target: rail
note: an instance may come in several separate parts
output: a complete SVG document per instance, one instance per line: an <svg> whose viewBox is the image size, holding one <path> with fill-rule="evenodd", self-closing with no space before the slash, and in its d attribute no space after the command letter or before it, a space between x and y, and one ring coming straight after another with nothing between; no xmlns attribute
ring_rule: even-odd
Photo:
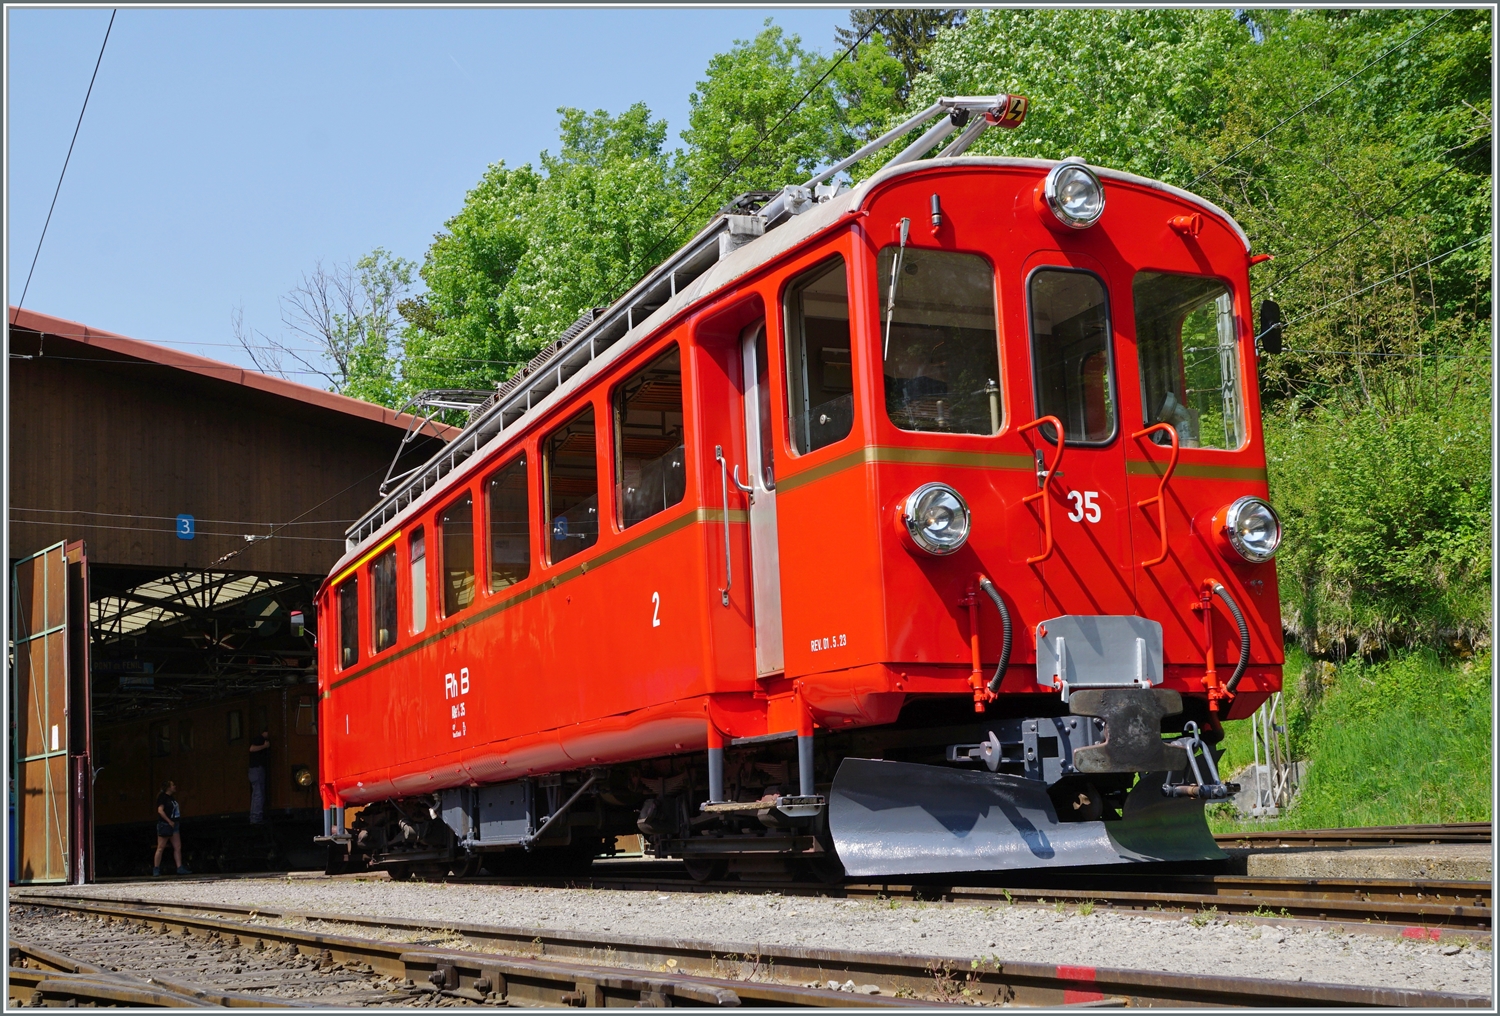
<svg viewBox="0 0 1500 1016"><path fill-rule="evenodd" d="M254 923L220 916L243 908L161 903L148 907L58 894L11 896L14 902L145 925L184 938L232 940L237 947L277 945L331 963L357 963L464 999L526 1005L706 1005L916 1007L950 1004L1046 1005L1079 1004L1285 1007L1299 1005L1488 1008L1488 997L1458 993L1284 981L1256 978L994 960L956 960L951 957L718 943L712 945L623 935L598 938L538 930L443 923L441 929L464 946L438 949L314 929L315 925L437 929L432 922L257 909ZM875 986L878 994L857 994L806 985L848 981Z"/></svg>

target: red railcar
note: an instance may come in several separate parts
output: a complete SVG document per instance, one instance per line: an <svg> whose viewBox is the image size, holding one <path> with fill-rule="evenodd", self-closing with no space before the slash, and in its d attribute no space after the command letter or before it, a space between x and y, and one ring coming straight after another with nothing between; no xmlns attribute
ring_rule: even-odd
<svg viewBox="0 0 1500 1016"><path fill-rule="evenodd" d="M594 857L619 834L641 832L656 853L686 857L697 876L797 861L824 873L876 874L1217 856L1202 816L1203 802L1230 792L1212 767L1222 718L1246 716L1281 684L1282 645L1273 554L1280 532L1267 498L1245 233L1212 203L1161 183L1080 163L960 156L985 125L1018 123L1024 99L940 101L924 139L852 190L814 183L743 199L606 312L590 313L472 415L468 428L350 530L348 554L319 591L321 782L333 862L438 871ZM915 159L951 133L958 136L938 158Z"/></svg>

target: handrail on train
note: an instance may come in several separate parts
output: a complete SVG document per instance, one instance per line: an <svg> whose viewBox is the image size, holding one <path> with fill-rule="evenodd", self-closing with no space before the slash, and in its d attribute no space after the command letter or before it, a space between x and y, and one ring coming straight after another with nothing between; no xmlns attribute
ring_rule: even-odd
<svg viewBox="0 0 1500 1016"><path fill-rule="evenodd" d="M426 463L393 479L394 465L387 472L388 493L346 531L346 550L353 550L445 476L527 414L540 400L560 387L677 294L679 287L701 276L734 248L726 243L730 219L749 212L769 230L835 196L841 188L825 181L936 118L944 117L889 160L887 166L906 164L924 157L961 130L940 154L951 157L964 153L990 125L1012 130L1023 122L1029 105L1025 96L1003 94L979 97L944 97L803 184L786 186L757 210L739 199L721 209L703 230L602 311L589 311L513 376L500 384L458 435Z"/></svg>

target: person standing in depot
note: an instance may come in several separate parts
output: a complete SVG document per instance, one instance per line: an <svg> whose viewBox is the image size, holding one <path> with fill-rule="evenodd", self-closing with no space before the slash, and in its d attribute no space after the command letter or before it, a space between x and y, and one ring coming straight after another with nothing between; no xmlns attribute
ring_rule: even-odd
<svg viewBox="0 0 1500 1016"><path fill-rule="evenodd" d="M249 778L251 789L251 796L249 822L253 824L259 824L264 822L266 784L271 748L269 729L263 731L252 740L249 746Z"/></svg>
<svg viewBox="0 0 1500 1016"><path fill-rule="evenodd" d="M156 823L157 841L153 865L153 875L159 876L162 858L166 845L170 842L173 850L177 874L183 875L192 873L183 863L180 830L180 808L175 798L176 784L169 779L162 786L156 804Z"/></svg>

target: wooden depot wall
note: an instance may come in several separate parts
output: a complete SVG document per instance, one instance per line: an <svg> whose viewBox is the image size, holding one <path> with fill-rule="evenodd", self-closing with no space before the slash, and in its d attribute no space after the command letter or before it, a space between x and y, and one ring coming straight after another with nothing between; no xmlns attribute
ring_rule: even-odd
<svg viewBox="0 0 1500 1016"><path fill-rule="evenodd" d="M390 411L278 381L258 388L213 376L213 362L194 357L194 370L136 358L48 333L38 358L39 333L12 327L9 395L10 557L15 560L62 540L85 539L91 564L324 575L341 554L343 529L376 502L378 487L405 430ZM195 538L178 539L176 517L194 516ZM408 464L432 454L439 442L426 438ZM293 519L270 540L249 544L244 537L265 535ZM216 564L224 554L241 549L228 563Z"/></svg>

